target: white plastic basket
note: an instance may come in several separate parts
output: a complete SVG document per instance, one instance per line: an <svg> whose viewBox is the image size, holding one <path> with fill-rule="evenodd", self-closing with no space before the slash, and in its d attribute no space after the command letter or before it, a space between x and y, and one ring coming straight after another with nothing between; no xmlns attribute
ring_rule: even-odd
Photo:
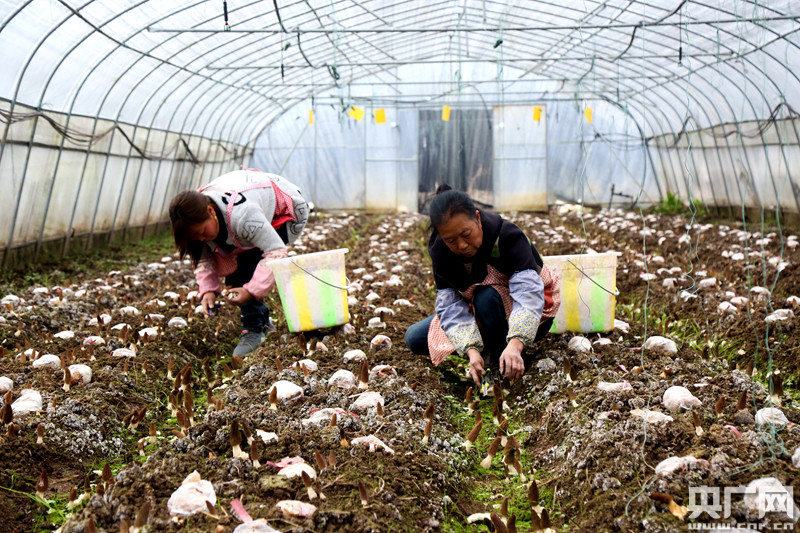
<svg viewBox="0 0 800 533"><path fill-rule="evenodd" d="M595 254L547 256L543 257L543 262L558 275L561 281L561 303L551 329L555 334L567 331L588 333L610 331L614 326L615 308L617 251Z"/></svg>
<svg viewBox="0 0 800 533"><path fill-rule="evenodd" d="M344 256L348 249L336 249L274 260L267 263L273 272L289 330L295 332L326 328L344 324L349 320L347 297L347 287Z"/></svg>

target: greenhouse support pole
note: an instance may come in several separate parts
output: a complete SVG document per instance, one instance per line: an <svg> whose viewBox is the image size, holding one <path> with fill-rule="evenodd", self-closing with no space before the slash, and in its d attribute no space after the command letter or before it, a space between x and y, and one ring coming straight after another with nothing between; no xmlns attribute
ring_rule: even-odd
<svg viewBox="0 0 800 533"><path fill-rule="evenodd" d="M732 207L733 203L731 198L727 180L725 177L724 168L720 151L719 143L716 137L712 135L712 139L714 144L714 149L719 166L719 173L726 196L728 211L730 217L734 216ZM718 107L714 99L708 99L717 115L718 122L722 121L722 116ZM730 104L725 96L723 95L724 100L730 109ZM727 145L727 137L725 137L725 141ZM730 148L727 149L730 156ZM713 126L711 130L713 133Z"/></svg>
<svg viewBox="0 0 800 533"><path fill-rule="evenodd" d="M12 247L13 239L19 212L19 208L22 201L22 193L23 193L27 175L35 133L39 122L38 115L33 118L30 136L27 145L27 150L23 166L22 173L16 205L14 207L14 212L9 231L7 243L6 252L3 257L2 267L6 266L9 253ZM15 99L16 102L16 94Z"/></svg>
<svg viewBox="0 0 800 533"><path fill-rule="evenodd" d="M158 161L155 172L152 176L152 190L147 212L145 216L140 239L143 238L148 225L153 198L159 182L159 175L166 145L170 133L169 124L163 132L164 138L160 152L162 156ZM124 231L127 239L128 232L142 177L142 173L146 162L146 158L142 158L142 163L137 171L135 184L124 226ZM136 122L138 126L145 111L155 95L172 77L172 76L161 81L163 82L152 90L149 96L140 108ZM159 111L167 97L165 97L154 113L149 126L147 126L147 132L144 143L144 151L150 143L150 139L155 121ZM120 110L124 107L133 92L133 88L128 94ZM117 210L114 219L115 226L118 214ZM160 67L158 65L151 70L154 72ZM185 95L182 103L188 95ZM180 102L176 107L180 107ZM131 153L129 150L129 158Z"/></svg>
<svg viewBox="0 0 800 533"><path fill-rule="evenodd" d="M777 114L777 107L773 118L773 123L778 141L778 148L780 152L786 168L786 174L793 192L795 190L791 186L793 182L791 178L791 172L788 160L784 149L784 145L778 125L778 121L775 117ZM780 196L777 196L776 207L780 207ZM798 200L795 194L795 203L797 206ZM780 107L784 106L780 103Z"/></svg>
<svg viewBox="0 0 800 533"><path fill-rule="evenodd" d="M684 189L688 198L692 198L692 193L690 185L690 174L687 168L688 164L688 160L683 149L679 150L676 142L675 151L679 168L681 172L681 177L683 181ZM680 133L678 139L684 139L688 147L689 140L686 125L689 118L687 116L683 123L683 126Z"/></svg>
<svg viewBox="0 0 800 533"><path fill-rule="evenodd" d="M759 135L761 139L761 145L764 151L764 157L766 162L768 174L775 196L776 204L780 202L779 194L775 180L774 173L772 169L772 164L770 160L770 156L764 132L761 128L760 120L756 120L759 125L760 134ZM769 103L766 96L761 89L757 87L754 82L753 85L761 96L764 103L769 109ZM765 207L763 198L761 204L763 210ZM765 76L767 74L762 71Z"/></svg>
<svg viewBox="0 0 800 533"><path fill-rule="evenodd" d="M202 176L207 164L208 159L211 152L211 140L203 137L199 137L200 139L198 146L198 158L200 163L193 171L188 182L183 185L183 190L198 189L202 184ZM208 147L204 148L204 143L208 145Z"/></svg>
<svg viewBox="0 0 800 533"><path fill-rule="evenodd" d="M133 158L133 146L129 146L122 174L122 183L121 192L117 199L114 214L112 218L105 244L110 245L116 228L118 211L124 196L125 186L128 180L128 176L130 167L130 163ZM111 158L110 151L106 156L95 202L95 213L92 218L90 226L89 246L92 243L97 211L102 197L102 191L105 181L106 172ZM145 155L147 150L147 143L145 142L141 149L142 153L140 157L139 166L140 170L146 161ZM117 128L121 127L119 123L121 107L114 122L116 129L112 132L110 142L113 142L114 136ZM132 142L136 143L136 136L140 126L137 124L133 124L133 130L130 136ZM132 194L135 195L135 188Z"/></svg>
<svg viewBox="0 0 800 533"><path fill-rule="evenodd" d="M144 217L139 239L144 239L149 224L151 211L154 199L160 183L162 164L166 158L165 152L170 134L175 132L180 138L181 133L171 131L171 120L163 131L163 139L161 149L157 152L161 154L156 163L155 171L151 174L152 178L152 183L150 197L147 210ZM158 115L169 95L166 95L153 113L150 123L147 127L147 138L145 146L149 145L150 138ZM164 79L161 84L153 90L145 103L141 107L137 123L141 120L142 115L159 89L168 81ZM136 199L135 193L132 198L131 206L126 217L125 228L126 237L131 227L131 217L133 212ZM142 173L144 165L144 160L137 173L137 179L135 189L138 193L139 186L142 178ZM167 182L171 181L171 173L176 161L177 152L170 160L171 164L168 171ZM188 95L184 95L184 98L175 106L176 110L185 100Z"/></svg>
<svg viewBox="0 0 800 533"><path fill-rule="evenodd" d="M717 195L710 174L710 168L708 161L702 134L702 130L693 116L689 116L695 124L696 130L700 145L700 149L705 166L708 182L715 205L718 209L718 204ZM690 150L689 153L691 157L699 193L701 198L701 202L707 203L704 198L703 191L701 183L699 169L695 157L696 150ZM695 99L695 101L709 123L712 122L710 115L706 110L706 106ZM705 77L698 76L705 81ZM716 106L714 108L716 112Z"/></svg>
<svg viewBox="0 0 800 533"><path fill-rule="evenodd" d="M798 211L798 215L800 215L800 189L793 179L789 171L788 160L787 163L787 174L789 178L790 183L790 187L793 193ZM796 143L795 145L797 151L800 151L800 133L799 135L796 123L797 117L791 117L787 119L790 121L795 134Z"/></svg>
<svg viewBox="0 0 800 533"><path fill-rule="evenodd" d="M172 125L178 110L182 107L192 93L202 88L202 82L195 85L184 97L177 105L173 106L173 111L168 122L168 130L172 130ZM189 106L189 112L186 113L182 124L176 128L180 139L184 135L187 130L187 122L192 113L191 110L195 107L197 100ZM150 200L145 224L142 231L143 237L151 215L155 193L155 186ZM151 125L152 126L161 110L167 102L169 95L166 95L154 113ZM172 183L173 179L173 172L175 165L174 161L169 171L169 178L164 191L170 191ZM160 86L153 90L148 101L149 102L161 88L169 81L165 80ZM156 174L156 181L160 175L161 167L160 162ZM216 86L204 89L203 95L208 92ZM234 96L234 92L231 91L225 102ZM166 135L164 141L164 148L166 148ZM177 153L175 158L172 160L177 161ZM225 89L220 89L221 94ZM183 181L179 178L179 184ZM194 122L196 126L197 118ZM179 166L182 170L183 165ZM179 176L182 171L180 169ZM182 85L187 82L183 82Z"/></svg>
<svg viewBox="0 0 800 533"><path fill-rule="evenodd" d="M727 149L727 153L730 160L732 175L737 176L736 167L737 169L736 160L734 157L734 151L729 141L729 136L726 134L723 138ZM735 111L727 95L718 90L721 97L725 103L732 116L736 116ZM735 177L735 181L740 200L740 203L745 201L746 195L742 193L741 187L739 183L738 177ZM728 190L727 185L728 181L724 174L723 167L721 167L721 179L726 186L726 190ZM734 205L732 201L730 203L730 213L733 217L733 209ZM718 142L714 143L719 150L719 144ZM730 81L730 78L725 77Z"/></svg>
<svg viewBox="0 0 800 533"><path fill-rule="evenodd" d="M139 167L136 172L134 187L131 196L128 210L122 230L124 234L124 239L127 239L128 231L130 224L131 216L134 210L135 205L141 179L142 172L147 160L142 156ZM143 151L146 151L150 143L151 130L148 128L143 144ZM125 169L126 174L132 155L132 148L130 148L128 154ZM116 228L117 218L119 213L118 209L121 197L111 226ZM109 238L107 242L110 244L112 233L109 233ZM139 130L138 120L134 131Z"/></svg>
<svg viewBox="0 0 800 533"><path fill-rule="evenodd" d="M687 161L691 160L691 166L692 166L698 193L701 203L707 204L701 183L699 169L695 157L695 155L698 150L692 149L688 150ZM703 153L703 157L706 164L706 171L709 168L705 156L703 148L702 139L700 142L700 152ZM696 129L696 133L699 139L701 137L700 128L692 116L692 121L694 122ZM711 189L712 196L715 196L713 185L709 179L709 185Z"/></svg>
<svg viewBox="0 0 800 533"><path fill-rule="evenodd" d="M203 166L200 173L199 181L194 188L198 187L213 180L217 175L216 168L218 164L217 155L222 150L223 158L227 156L228 150L224 145L220 137L216 137L213 131L209 132L208 128L212 121L207 121L203 126L201 133L201 137L209 140L209 155L212 147L217 146L214 150L214 160ZM200 116L200 113L195 113L195 119L191 129L196 130ZM186 114L186 120L193 114L192 111L196 105L196 101ZM225 89L220 88L218 97L221 97ZM191 92L197 91L200 87L199 83ZM217 125L216 121L213 125Z"/></svg>
<svg viewBox="0 0 800 533"><path fill-rule="evenodd" d="M608 98L603 98L603 100L607 101L620 110L631 119L639 132L642 142L644 163L643 168L642 182L640 186L643 191L646 180L647 163L649 151L644 131L636 118L631 114L629 110L618 101ZM656 176L654 167L651 159L650 161L653 172L653 176L658 192L660 198L663 198L661 187ZM639 195L636 196L636 202L639 198Z"/></svg>
<svg viewBox="0 0 800 533"><path fill-rule="evenodd" d="M194 181L195 174L198 168L202 167L202 147L203 139L197 136L198 142L195 151L197 152L195 155L196 163L189 162L190 166L189 170L184 174L182 172L172 192L173 192L172 196L178 192L189 189ZM188 140L185 141L188 149L191 149L191 142L196 137L190 134ZM171 195L165 195L165 199L171 201ZM186 163L186 159L185 157L182 166L182 170Z"/></svg>
<svg viewBox="0 0 800 533"><path fill-rule="evenodd" d="M66 137L62 135L62 138L59 144L53 179L41 225L36 250L34 257L37 258L38 256L43 234L49 212L53 186L58 175L58 168L64 148ZM69 50L63 53L57 65L52 69L48 78L41 91L39 102L39 108L41 109L44 97L56 72L60 69L66 59L70 55L92 35L94 31L86 34L79 40L75 42ZM64 255L71 235L71 229L80 189L82 184L82 179L76 197L76 201L73 205L73 212L70 217L69 227L67 229L61 254ZM79 86L78 90L74 93L69 109L66 114L66 122L64 127L67 128L70 122L76 99L88 76L85 75ZM102 24L104 26L123 15L134 7L130 7ZM93 122L93 129L92 138L94 135L98 119L96 115ZM90 152L91 146L91 142L87 147L87 157ZM110 143L108 153L110 154L112 147Z"/></svg>
<svg viewBox="0 0 800 533"><path fill-rule="evenodd" d="M776 199L776 203L779 202L779 196L767 149L766 142L763 130L760 134L765 153L765 156ZM767 74L766 70L753 62L748 57L742 58L763 75L764 79L768 80L779 94L783 94L781 88ZM764 30L772 33L778 38L782 38L787 44L796 48L800 49L800 45L785 37L788 35L782 35L765 25L758 23L761 21L755 20L753 22ZM763 44L755 49L757 49L776 62L776 64L783 66L783 62L774 56L771 52L766 49L766 44ZM761 89L754 82L753 85L758 91L766 105L769 106L769 102ZM796 81L800 81L797 74L791 70L787 70L795 79ZM800 213L800 203L798 203L797 195L795 195L795 200L798 205L798 209ZM763 210L763 204L760 200L759 202ZM725 33L731 34L733 33L725 30ZM792 19L798 21L797 16ZM758 116L753 109L754 116ZM745 81L751 81L747 77ZM751 103L751 109L754 108ZM752 171L751 173L751 182L752 180Z"/></svg>
<svg viewBox="0 0 800 533"><path fill-rule="evenodd" d="M669 179L672 178L674 189L677 195L680 191L678 178L678 174L675 168L675 164L667 146L662 147L656 146L658 155L661 162L661 167L664 174L665 186L669 190ZM664 120L669 124L669 119L662 109L667 108L675 114L676 118L680 119L680 114L670 101L660 95L658 96L665 104L659 105L643 90L632 95L631 98L637 94L641 95L643 99L643 104L646 99L651 104L648 108L653 109L661 110ZM665 87L665 90L678 100L678 95L669 88ZM664 129L658 121L659 128L650 128L654 131L663 131ZM665 157L669 165L669 172L664 162ZM642 112L642 116L647 120L646 113ZM663 193L660 191L661 195L663 199Z"/></svg>
<svg viewBox="0 0 800 533"><path fill-rule="evenodd" d="M367 182L368 178L367 167L367 153L368 133L368 129L367 127L369 120L366 116L365 118L363 128L364 139L363 144L363 168L364 176L363 180L364 184L364 209L367 210L369 206L369 199L368 195L369 187Z"/></svg>
<svg viewBox="0 0 800 533"><path fill-rule="evenodd" d="M10 226L6 247L6 251L3 256L1 267L6 267L9 253L12 247L13 238L19 213L19 209L26 180L33 143L40 116L36 115L33 119L31 128L31 132L28 143L28 148L23 166L19 189L14 208L14 212ZM14 93L10 110L12 114L19 95L21 84L33 59L46 40L67 20L71 17L71 15L64 18L57 24L50 28L50 30L38 39L36 44L33 49L29 52L22 68L16 78ZM5 142L0 143L0 160L2 159ZM7 134L10 128L10 123L5 127L4 141L7 137ZM14 16L20 12L17 10L14 14Z"/></svg>
<svg viewBox="0 0 800 533"><path fill-rule="evenodd" d="M654 165L653 158L651 151L651 143L645 140L643 143L649 159L651 166L653 174L654 180L658 185L659 195L659 200L663 200L664 198L663 192L662 192L658 174ZM662 168L663 170L663 159L662 159L659 151L657 149L657 153L659 153L659 158L662 164ZM666 181L666 176L664 171L662 170L662 176Z"/></svg>
<svg viewBox="0 0 800 533"><path fill-rule="evenodd" d="M650 144L649 141L653 141L653 147L659 159L660 164L661 178L664 183L665 192L669 194L671 189L678 190L676 177L673 164L668 154L665 154L665 148L659 145L658 141L659 137L653 136L653 137L644 139L644 143ZM650 127L651 131L663 131L663 128L655 129L645 113L642 113L642 117ZM664 192L660 192L662 200L664 197ZM660 138L663 140L665 134L661 134ZM654 175L657 175L656 171L654 166ZM670 177L671 179L673 183L670 183ZM661 191L660 186L658 191Z"/></svg>
<svg viewBox="0 0 800 533"><path fill-rule="evenodd" d="M736 127L737 137L739 140L739 151L743 158L743 163L745 164L749 179L749 184L753 194L759 207L763 210L764 204L763 200L758 193L754 177L753 168L750 162L748 146L744 143L742 138L741 123L739 122ZM758 116L756 112L755 107L751 99L747 95L746 88L744 91L741 87L740 90L746 98L744 99L750 106L753 116ZM749 80L745 79L745 83ZM761 93L762 97L763 99L763 93Z"/></svg>
<svg viewBox="0 0 800 533"><path fill-rule="evenodd" d="M0 264L0 268L4 268L8 263L8 255L12 248L13 236L25 182L25 171L23 171L23 176L21 180L16 200L11 224L2 261ZM33 57L43 43L55 30L55 27L43 37L40 38L35 47L29 54L21 71L17 78L15 85L14 97L10 101L9 113L13 114L16 104L22 79ZM28 0L17 8L3 23L0 27L0 33L19 14L32 3L32 0ZM6 143L11 125L11 121L5 125L2 140L0 143L0 161L2 161L4 155ZM30 153L30 147L25 162L25 167L27 170L28 160ZM31 130L35 130L38 117L36 117Z"/></svg>
<svg viewBox="0 0 800 533"><path fill-rule="evenodd" d="M722 160L720 144L717 138L712 136L713 143L713 147L719 166L719 176L725 192L726 198L726 205L729 217L733 217L734 215L732 208L733 202L730 195L730 190L728 186L728 181L725 176L723 162ZM730 149L728 147L728 153L730 153ZM727 144L727 137L726 139L725 138Z"/></svg>
<svg viewBox="0 0 800 533"><path fill-rule="evenodd" d="M50 190L48 191L44 209L36 243L33 261L35 262L38 260L47 219L55 183L58 175L59 165L63 151L64 142L66 138L63 134L61 138L59 145L53 170L53 178L51 182ZM67 114L64 127L68 128L71 116L71 114Z"/></svg>
<svg viewBox="0 0 800 533"><path fill-rule="evenodd" d="M193 171L191 179L188 184L184 185L184 190L198 189L197 188L204 184L204 173L210 166L210 160L212 156L212 151L213 141L204 137L200 137L201 141L198 150L199 154L203 154L200 160L201 162L199 166ZM202 148L204 142L208 145L206 148Z"/></svg>
<svg viewBox="0 0 800 533"><path fill-rule="evenodd" d="M670 171L676 196L681 196L681 191L679 179L679 174L676 168L676 158L679 165L680 159L677 154L677 149L674 147L677 146L677 138L674 146L665 146L662 150L664 156L669 164Z"/></svg>
<svg viewBox="0 0 800 533"><path fill-rule="evenodd" d="M314 141L313 174L313 188L312 186L314 202L319 203L318 194L318 161L319 157L318 152L318 125L315 116L314 133Z"/></svg>
<svg viewBox="0 0 800 533"><path fill-rule="evenodd" d="M91 147L87 146L81 170L81 174L73 205L72 213L67 228L67 233L62 250L62 256L68 254L71 238L75 215L85 179L88 163L91 153ZM83 78L74 93L70 105L70 113L74 109L78 97L87 81L98 68L103 61L110 56L113 51L109 51L103 59L99 60L95 64ZM106 163L104 163L104 169L111 154L115 136L118 128L120 127L118 120L112 121L112 129L110 134L108 144L109 148L106 154ZM93 117L92 134L93 138L96 134L98 125L100 120L98 115L105 103L110 93L110 88L103 97L98 106L98 113ZM122 181L120 188L120 199L125 191L126 172L123 172ZM90 231L86 244L91 244L92 236ZM113 231L113 222L109 232ZM135 140L134 136L131 140Z"/></svg>
<svg viewBox="0 0 800 533"><path fill-rule="evenodd" d="M55 183L58 175L59 167L66 139L66 136L62 134L60 139L53 171L53 178L51 182L51 186L48 192L44 210L36 244L34 255L34 261L38 260L47 219L48 215ZM39 99L38 108L41 110L44 96L54 75L67 56L65 53L62 57L57 66L52 70L48 79L43 88ZM64 129L68 129L72 116L72 106L66 114ZM87 148L91 149L92 143L89 143Z"/></svg>
<svg viewBox="0 0 800 533"><path fill-rule="evenodd" d="M157 33L238 33L293 34L297 32L302 34L361 33L375 34L390 33L487 33L492 34L497 33L498 28L494 27L420 28L373 28L333 29L298 29L292 30L255 28L251 29L233 29L227 30L188 28L158 28L151 25L146 28L148 32ZM694 20L684 21L643 21L635 23L594 24L572 25L545 25L504 27L503 32L534 32L538 31L628 29L647 27L732 24L781 21L786 20L795 20L799 17L795 15L779 15L780 16L742 18Z"/></svg>
<svg viewBox="0 0 800 533"><path fill-rule="evenodd" d="M145 239L147 228L150 223L151 212L155 197L161 181L162 165L166 158L163 157L158 159L155 172L153 176L153 181L147 210L142 227L140 239ZM165 190L169 188L175 166L177 162L177 151L170 160L165 179L167 183ZM167 124L167 128L164 132L162 146L160 152L163 156L167 148L167 144L170 133L171 121ZM149 130L151 131L159 112L166 101L166 97L158 107L153 115ZM130 211L126 227L130 228ZM175 132L180 138L181 133Z"/></svg>

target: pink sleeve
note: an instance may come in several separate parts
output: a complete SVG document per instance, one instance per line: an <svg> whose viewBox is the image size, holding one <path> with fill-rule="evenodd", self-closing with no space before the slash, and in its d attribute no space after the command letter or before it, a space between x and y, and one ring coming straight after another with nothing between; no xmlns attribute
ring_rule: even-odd
<svg viewBox="0 0 800 533"><path fill-rule="evenodd" d="M287 257L288 253L286 248L278 248L265 253L263 258L257 265L251 280L243 285L256 299L260 299L264 297L274 284L274 275L271 268L266 265L267 262L277 259Z"/></svg>
<svg viewBox="0 0 800 533"><path fill-rule="evenodd" d="M219 296L221 289L220 280L216 268L214 257L210 255L205 255L199 262L194 271L195 276L199 287L198 292L201 298L206 292L213 292Z"/></svg>

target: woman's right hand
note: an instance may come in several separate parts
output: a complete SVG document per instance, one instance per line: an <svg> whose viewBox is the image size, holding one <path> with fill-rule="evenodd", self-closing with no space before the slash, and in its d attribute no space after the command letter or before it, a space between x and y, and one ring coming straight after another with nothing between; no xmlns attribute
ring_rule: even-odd
<svg viewBox="0 0 800 533"><path fill-rule="evenodd" d="M473 348L468 350L469 364L469 373L478 388L481 386L481 378L485 375L484 360L482 356L478 350Z"/></svg>
<svg viewBox="0 0 800 533"><path fill-rule="evenodd" d="M204 313L208 316L210 315L209 310L214 307L216 295L213 291L210 291L205 293L202 297L201 302L202 308Z"/></svg>

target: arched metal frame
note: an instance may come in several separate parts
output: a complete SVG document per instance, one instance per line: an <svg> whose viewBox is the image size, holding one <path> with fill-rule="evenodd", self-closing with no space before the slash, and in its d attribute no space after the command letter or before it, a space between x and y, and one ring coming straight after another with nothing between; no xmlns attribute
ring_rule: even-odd
<svg viewBox="0 0 800 533"><path fill-rule="evenodd" d="M309 0L279 2L281 28L274 7L255 1L228 6L235 29L220 40L220 16L196 17L193 12L208 2L159 2L157 12L151 0L140 0L100 21L90 19L94 0L54 0L65 10L51 27L36 29L40 36L16 75L13 94L2 95L13 113L17 105L64 113L67 128L78 107L93 120L92 135L103 121L118 127L133 127L133 140L139 130L145 130L145 149L161 155L172 136L195 136L210 147L220 143L246 150L271 123L298 104L331 90L349 102L359 80L371 80L365 86L389 88L402 102L406 93L394 85L398 67L423 63L461 67L466 61L505 65L523 71L517 79L428 81L443 89L428 99L446 99L466 87L496 83L507 104L525 100L506 91L515 85L561 80L561 88L582 101L608 101L634 121L655 174L651 151L653 138L673 133L677 142L691 124L695 131L717 125L763 120L780 102L798 106L800 79L771 49L779 45L796 53L800 21L788 1L769 7L750 0L733 4L748 16L705 2L676 1L665 7L630 1L625 9L597 1L531 2L511 8L500 0L404 2L371 6L369 1L336 0L315 9ZM121 229L129 228L146 161L129 147L122 176L106 185L116 129L111 132L95 198L89 242L96 230L96 213L107 185L121 188L109 230L109 237L126 216ZM735 169L734 151L739 149L749 176L756 172L740 139L734 146L726 135L707 145L701 135L699 151L687 152L678 172L662 147L654 147L661 166L674 179L681 175L685 190L692 192L691 177L710 167L707 148L715 149L720 170L724 151ZM76 78L67 107L48 110L45 103L54 78L73 65L80 46L99 33L115 45L98 57ZM29 67L61 38L60 30L77 19L84 21L86 32L60 48L62 56L40 82L38 95L20 93L24 82L30 85L42 74ZM158 159L152 174L155 182L162 178L162 166L167 163L165 191L194 186L212 176L217 165L205 165L199 175L176 170L179 146L172 159ZM12 248L37 128L42 124L36 116L32 125L5 251ZM681 34L691 38L692 47L685 56L693 68L678 71L659 61L680 42ZM41 246L65 140L61 137L36 241L36 254ZM87 145L63 248L66 252L93 149ZM86 81L110 75L93 113L86 113ZM0 39L26 9L36 9L35 0L19 1L0 21ZM767 175L777 199L780 195L764 131L760 130ZM700 200L721 207L733 205L727 181L722 180L725 189ZM152 188L144 221L145 227L164 210ZM119 20L138 22L129 34L116 36L105 30ZM775 126L789 185L796 190L786 146ZM155 60L138 82L130 83L123 74ZM737 81L730 68L737 60L752 70ZM789 86L781 87L770 75L769 67L782 69ZM128 178L136 180L127 210L121 205ZM164 136L160 147L148 146L155 129ZM129 63L120 64L118 51L134 52ZM134 176L128 176L131 160L140 159ZM315 76L317 70L329 71L325 84ZM140 42L144 33L153 43L144 49ZM800 144L796 123L792 122L796 144ZM493 46L500 35L503 41L499 52ZM0 162L5 154L5 142L0 144ZM274 53L282 42L292 46ZM7 138L10 124L5 124L3 140ZM214 109L206 113L208 101L213 101ZM731 41L718 42L716 33ZM342 78L333 80L333 67ZM705 72L716 66L713 78ZM617 81L615 89L603 81ZM265 64L265 54L275 64ZM773 39L759 43L766 34Z"/></svg>

